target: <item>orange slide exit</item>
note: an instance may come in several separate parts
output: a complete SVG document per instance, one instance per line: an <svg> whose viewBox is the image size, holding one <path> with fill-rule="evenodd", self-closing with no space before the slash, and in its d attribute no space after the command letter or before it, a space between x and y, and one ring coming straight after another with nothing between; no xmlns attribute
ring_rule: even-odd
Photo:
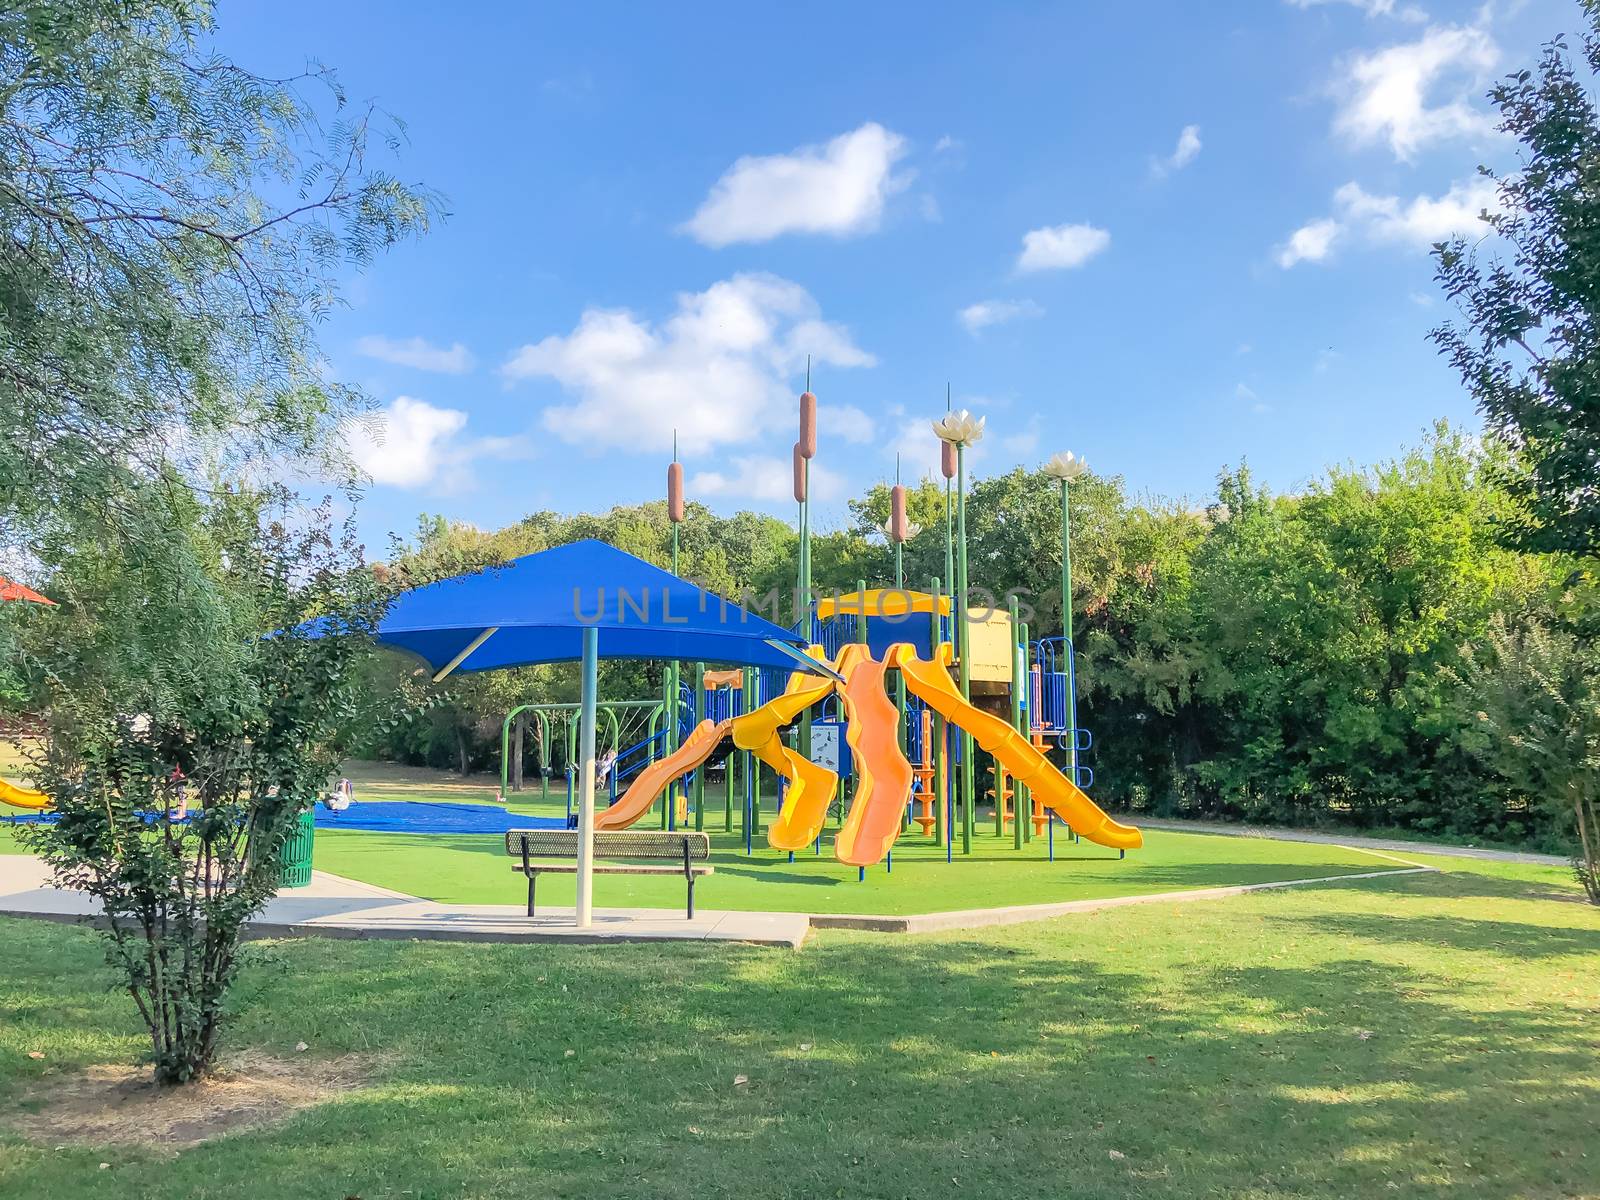
<svg viewBox="0 0 1600 1200"><path fill-rule="evenodd" d="M596 814L595 825L596 830L618 830L629 827L650 808L655 799L672 780L696 768L715 751L718 745L730 732L731 720L719 724L705 719L672 754L652 763L637 776L624 795L613 804Z"/></svg>
<svg viewBox="0 0 1600 1200"><path fill-rule="evenodd" d="M961 695L943 661L921 661L912 645L901 643L890 647L885 660L900 670L908 688L944 718L973 735L977 743L1086 840L1112 848L1133 849L1144 845L1140 830L1112 819L1010 724L969 704Z"/></svg>

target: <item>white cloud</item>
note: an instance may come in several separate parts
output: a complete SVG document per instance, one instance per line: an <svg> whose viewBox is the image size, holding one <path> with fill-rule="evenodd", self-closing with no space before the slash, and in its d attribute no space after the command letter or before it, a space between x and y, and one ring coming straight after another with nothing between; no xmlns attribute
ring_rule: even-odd
<svg viewBox="0 0 1600 1200"><path fill-rule="evenodd" d="M1040 438L1040 432L1037 420L1030 422L1029 428L1019 433L1002 436L999 440L1000 446L1009 454L1022 458L1032 455L1037 449Z"/></svg>
<svg viewBox="0 0 1600 1200"><path fill-rule="evenodd" d="M1052 269L1069 269L1079 267L1108 247L1111 240L1109 231L1086 224L1065 224L1053 227L1045 227L1027 232L1023 239L1023 249L1017 261L1017 270L1025 272Z"/></svg>
<svg viewBox="0 0 1600 1200"><path fill-rule="evenodd" d="M449 348L438 347L420 337L396 340L377 335L361 337L356 344L357 351L362 355L397 365L427 371L461 375L471 370L474 364L473 356L461 342L455 342Z"/></svg>
<svg viewBox="0 0 1600 1200"><path fill-rule="evenodd" d="M806 146L784 155L742 157L718 180L684 229L703 244L718 248L737 242L763 242L787 233L816 233L843 237L869 232L877 227L887 197L910 182L907 175L895 175L893 168L906 152L906 139L871 121L820 146Z"/></svg>
<svg viewBox="0 0 1600 1200"><path fill-rule="evenodd" d="M889 445L900 460L907 483L914 483L924 478L942 481L940 443L931 430L931 420L943 415L942 402L925 413L900 413Z"/></svg>
<svg viewBox="0 0 1600 1200"><path fill-rule="evenodd" d="M1437 198L1420 195L1405 203L1397 196L1373 196L1352 181L1335 192L1334 203L1346 225L1361 226L1373 240L1424 247L1458 234L1487 231L1479 219L1481 211L1499 208L1496 187L1491 180L1477 178L1454 186Z"/></svg>
<svg viewBox="0 0 1600 1200"><path fill-rule="evenodd" d="M774 413L791 414L794 398L789 376L811 355L813 362L843 367L872 366L876 359L856 347L845 328L822 320L816 301L798 284L767 274L738 274L699 293L680 293L675 314L656 325L625 310L586 309L572 333L521 346L500 370L507 382L550 377L566 390L571 401L544 409L542 425L564 441L599 448L657 451L670 447L675 429L690 452L751 440L769 428Z"/></svg>
<svg viewBox="0 0 1600 1200"><path fill-rule="evenodd" d="M1454 185L1440 197L1420 195L1406 202L1397 196L1373 196L1353 181L1337 189L1332 200L1336 216L1316 220L1297 230L1277 252L1278 265L1286 269L1301 261L1320 261L1326 258L1336 240L1351 232L1371 243L1423 248L1455 235L1488 231L1478 217L1485 209L1493 211L1500 205L1494 183L1486 179L1477 178Z"/></svg>
<svg viewBox="0 0 1600 1200"><path fill-rule="evenodd" d="M793 502L793 460L772 455L733 455L728 470L699 471L688 478L685 489L689 496L710 498L725 497L767 503ZM813 460L808 477L810 498L826 503L846 495L843 478L819 461Z"/></svg>
<svg viewBox="0 0 1600 1200"><path fill-rule="evenodd" d="M1249 405L1251 413L1264 414L1271 411L1271 405L1261 400L1256 392L1247 385L1241 382L1236 385L1235 393L1236 399Z"/></svg>
<svg viewBox="0 0 1600 1200"><path fill-rule="evenodd" d="M877 432L876 424L872 417L860 408L848 405L818 404L818 438L825 441L836 438L848 443L860 445L869 444L875 440Z"/></svg>
<svg viewBox="0 0 1600 1200"><path fill-rule="evenodd" d="M1009 301L1003 300L983 300L967 306L958 312L957 318L970 334L976 335L985 328L1018 319L1041 317L1045 310L1032 300Z"/></svg>
<svg viewBox="0 0 1600 1200"><path fill-rule="evenodd" d="M467 424L467 415L459 410L439 408L421 400L400 396L378 413L347 426L347 448L358 466L377 483L411 489L431 482L436 478L456 436Z"/></svg>
<svg viewBox="0 0 1600 1200"><path fill-rule="evenodd" d="M933 148L936 153L943 153L962 148L962 143L950 135L942 135L935 143Z"/></svg>
<svg viewBox="0 0 1600 1200"><path fill-rule="evenodd" d="M1302 261L1321 261L1328 255L1342 228L1336 220L1324 218L1309 223L1296 230L1284 245L1278 249L1276 260L1281 268L1287 269Z"/></svg>
<svg viewBox="0 0 1600 1200"><path fill-rule="evenodd" d="M1394 0L1285 0L1290 6L1306 10L1334 3L1343 3L1361 10L1369 18L1383 16L1393 17L1410 22L1421 22L1427 19L1426 13L1415 5L1399 4Z"/></svg>
<svg viewBox="0 0 1600 1200"><path fill-rule="evenodd" d="M1182 129L1173 152L1165 158L1152 160L1152 173L1159 178L1185 167L1197 157L1202 148L1199 125L1189 124Z"/></svg>
<svg viewBox="0 0 1600 1200"><path fill-rule="evenodd" d="M1467 90L1479 86L1498 58L1498 47L1482 28L1436 27L1429 27L1416 42L1394 45L1350 60L1335 92L1343 99L1334 120L1334 129L1357 147L1385 141L1398 159L1409 162L1419 148L1446 138L1485 136L1494 130L1492 117L1468 103ZM1448 95L1438 103L1429 103L1442 84L1449 87Z"/></svg>

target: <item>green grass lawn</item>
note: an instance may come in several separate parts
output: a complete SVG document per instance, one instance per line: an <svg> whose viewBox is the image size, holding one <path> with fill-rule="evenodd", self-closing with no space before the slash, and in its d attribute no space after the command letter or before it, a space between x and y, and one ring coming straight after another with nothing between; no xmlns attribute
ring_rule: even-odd
<svg viewBox="0 0 1600 1200"><path fill-rule="evenodd" d="M0 1123L0 1194L35 1199L198 1197L823 1196L1437 1197L1594 1196L1600 1189L1600 974L1600 919L1557 869L1455 862L1447 874L1399 876L1185 905L1151 904L978 933L911 938L824 932L799 953L723 945L496 946L306 940L261 946L239 985L229 1047L288 1056L304 1040L309 1058L371 1053L382 1063L370 1084L270 1130L245 1132L166 1158L155 1144L110 1150L21 1143ZM66 926L0 921L0 1112L49 1078L100 1062L137 1060L142 1044L129 1001L116 993L93 934Z"/></svg>

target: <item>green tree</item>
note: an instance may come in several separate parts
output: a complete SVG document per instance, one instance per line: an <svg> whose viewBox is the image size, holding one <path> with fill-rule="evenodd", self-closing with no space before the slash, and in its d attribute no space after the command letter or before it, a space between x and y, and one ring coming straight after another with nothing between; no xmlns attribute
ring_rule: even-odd
<svg viewBox="0 0 1600 1200"><path fill-rule="evenodd" d="M212 6L204 0L21 0L0 12L0 315L0 544L49 563L64 543L102 537L165 536L131 507L168 503L167 472L188 486L239 475L256 462L337 458L336 426L364 405L360 394L325 378L316 344L316 322L337 300L337 273L427 226L437 204L425 191L403 185L370 161L375 111L347 109L336 78L322 69L284 80L252 74L208 49ZM399 133L376 129L392 147Z"/></svg>
<svg viewBox="0 0 1600 1200"><path fill-rule="evenodd" d="M1573 870L1592 904L1600 905L1600 657L1592 640L1580 637L1552 616L1531 615L1515 623L1497 615L1479 645L1464 648L1459 676L1480 708L1476 715L1483 737L1476 747L1488 765L1530 802L1549 811L1573 846Z"/></svg>
<svg viewBox="0 0 1600 1200"><path fill-rule="evenodd" d="M211 50L212 6L204 0L20 0L0 11L0 464L0 546L47 578L62 611L30 615L13 645L33 697L49 704L49 755L38 773L62 817L31 835L64 884L82 886L106 905L114 956L151 1028L159 1078L174 1083L202 1074L212 1059L244 922L276 888L277 854L287 828L323 786L354 726L383 727L356 709L367 632L381 603L379 582L359 566L358 547L287 497L249 483L298 470L349 481L341 425L364 409L365 397L324 377L316 341L317 321L337 300L340 273L429 225L438 202L374 165L371 142L396 150L399 131L370 109L348 109L335 77L321 69L285 79L252 74ZM291 631L303 617L330 619L335 635L316 639ZM194 800L193 820L172 820L181 786Z"/></svg>
<svg viewBox="0 0 1600 1200"><path fill-rule="evenodd" d="M54 578L63 611L37 623L41 652L51 671L50 751L35 773L54 806L56 821L26 828L21 837L51 865L57 884L82 890L103 905L109 953L148 1027L157 1081L182 1084L205 1074L214 1059L227 1013L226 998L239 966L243 928L278 889L281 850L295 823L322 793L356 730L378 723L358 665L373 652L371 635L382 612L385 590L358 562L351 529L337 537L321 511L303 525L291 525L292 510L254 496L231 495L206 510L195 504L181 533L165 521L166 554L129 554L121 541L82 547L61 563ZM134 607L127 600L140 592L166 599Z"/></svg>
<svg viewBox="0 0 1600 1200"><path fill-rule="evenodd" d="M1583 0L1588 26L1582 39L1582 74L1574 65L1564 39L1547 44L1536 70L1518 70L1488 93L1502 115L1500 129L1520 142L1521 160L1514 172L1479 171L1497 183L1501 210L1484 216L1495 237L1494 253L1484 262L1475 249L1477 240L1460 237L1435 247L1438 281L1462 312L1462 323L1441 325L1431 336L1459 372L1492 429L1518 452L1505 477L1522 506L1504 515L1504 529L1516 544L1530 549L1596 556L1600 549L1600 371L1600 122L1591 88L1600 65L1600 1Z"/></svg>

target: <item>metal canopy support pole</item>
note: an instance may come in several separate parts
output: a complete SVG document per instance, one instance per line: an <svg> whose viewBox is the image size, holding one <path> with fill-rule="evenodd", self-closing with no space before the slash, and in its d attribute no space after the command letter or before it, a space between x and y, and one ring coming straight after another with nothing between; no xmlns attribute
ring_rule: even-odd
<svg viewBox="0 0 1600 1200"><path fill-rule="evenodd" d="M596 699L598 662L598 629L591 626L582 631L582 665L580 735L581 770L578 829L576 924L580 929L592 926L595 796Z"/></svg>

